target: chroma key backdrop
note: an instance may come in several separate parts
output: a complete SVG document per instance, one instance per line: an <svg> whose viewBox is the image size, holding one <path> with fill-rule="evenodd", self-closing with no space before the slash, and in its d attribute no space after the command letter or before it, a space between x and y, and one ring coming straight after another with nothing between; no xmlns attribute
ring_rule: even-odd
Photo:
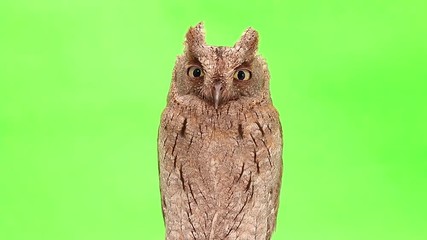
<svg viewBox="0 0 427 240"><path fill-rule="evenodd" d="M208 1L62 0L1 0L0 5L0 240L119 240L164 239L164 229L160 200L157 160L157 130L169 87L176 56L182 53L184 36L189 27L204 21L207 43L213 45L233 45L247 27L251 26L259 32L259 53L266 58L271 74L271 91L274 104L279 109L285 139L283 181L275 240L427 240L427 0L363 0L359 1L319 0Z"/></svg>

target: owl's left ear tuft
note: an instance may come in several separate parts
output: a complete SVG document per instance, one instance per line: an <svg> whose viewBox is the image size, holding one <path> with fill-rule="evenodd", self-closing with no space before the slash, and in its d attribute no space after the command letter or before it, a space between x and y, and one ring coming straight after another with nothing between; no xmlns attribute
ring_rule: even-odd
<svg viewBox="0 0 427 240"><path fill-rule="evenodd" d="M190 27L186 35L185 46L187 51L193 54L196 54L199 50L205 46L205 34L204 29L203 22L199 22L195 27Z"/></svg>
<svg viewBox="0 0 427 240"><path fill-rule="evenodd" d="M252 28L250 26L242 35L240 39L234 46L234 48L239 49L237 50L241 52L247 57L253 57L255 54L258 48L258 32Z"/></svg>

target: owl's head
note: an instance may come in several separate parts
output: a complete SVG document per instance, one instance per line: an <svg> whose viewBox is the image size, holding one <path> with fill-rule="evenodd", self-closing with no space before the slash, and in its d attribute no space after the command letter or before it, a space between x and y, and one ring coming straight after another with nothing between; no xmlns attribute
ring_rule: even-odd
<svg viewBox="0 0 427 240"><path fill-rule="evenodd" d="M256 55L258 46L258 34L253 28L248 28L233 47L211 46L206 44L203 23L199 24L189 29L186 35L184 55L179 56L175 66L171 91L172 95L179 96L186 96L195 97L205 102L209 105L217 109L231 101L241 100L239 101L257 102L270 99L269 86L269 74L267 66L265 62L260 56Z"/></svg>

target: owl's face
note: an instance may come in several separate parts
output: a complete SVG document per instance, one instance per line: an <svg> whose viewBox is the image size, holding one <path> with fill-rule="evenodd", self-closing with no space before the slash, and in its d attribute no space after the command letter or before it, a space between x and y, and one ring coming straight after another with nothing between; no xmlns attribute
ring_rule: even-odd
<svg viewBox="0 0 427 240"><path fill-rule="evenodd" d="M239 41L232 47L210 46L206 45L203 30L203 26L200 22L196 27L190 28L186 35L185 48L184 54L178 57L174 72L173 87L179 96L190 95L196 97L204 101L209 105L217 109L228 102L241 99L251 101L269 96L268 83L269 75L267 67L263 59L256 55L258 40L258 35L256 31L250 28L246 30ZM266 92L268 96L264 96Z"/></svg>

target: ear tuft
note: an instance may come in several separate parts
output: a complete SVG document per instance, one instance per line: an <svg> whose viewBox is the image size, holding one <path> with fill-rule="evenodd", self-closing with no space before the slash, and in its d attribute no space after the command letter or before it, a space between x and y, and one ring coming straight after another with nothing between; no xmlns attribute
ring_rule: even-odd
<svg viewBox="0 0 427 240"><path fill-rule="evenodd" d="M241 52L247 57L253 57L255 54L258 48L258 32L252 28L250 26L242 35L240 39L234 46L234 48L236 48Z"/></svg>
<svg viewBox="0 0 427 240"><path fill-rule="evenodd" d="M201 48L205 46L205 35L203 22L199 22L195 27L190 27L186 35L185 46L187 51L194 54L195 53Z"/></svg>

